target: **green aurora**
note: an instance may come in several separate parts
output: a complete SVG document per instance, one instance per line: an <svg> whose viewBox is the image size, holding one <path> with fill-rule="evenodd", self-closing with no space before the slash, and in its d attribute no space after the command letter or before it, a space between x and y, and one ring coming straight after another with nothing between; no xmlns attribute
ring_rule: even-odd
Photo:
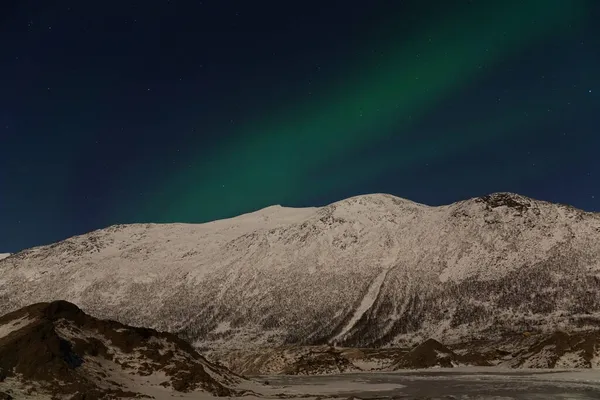
<svg viewBox="0 0 600 400"><path fill-rule="evenodd" d="M155 183L163 194L147 201L143 207L135 206L135 220L172 221L202 221L234 215L276 203L285 204L300 200L307 187L323 191L344 188L359 181L365 181L389 167L392 159L395 168L409 168L414 163L439 159L506 136L524 126L536 126L544 121L545 114L524 116L520 113L500 113L487 121L476 121L467 132L439 132L434 140L389 150L379 158L379 162L356 166L336 175L335 181L324 182L314 178L325 168L373 143L385 141L391 135L399 138L419 119L426 118L439 102L479 79L486 73L480 66L489 66L525 51L530 46L570 24L575 24L585 16L585 1L540 0L476 2L467 10L463 9L423 27L410 38L391 38L382 56L341 72L339 81L314 90L314 101L300 104L290 101L278 110L259 116L255 122L239 128L232 140L199 153L191 168L173 172L166 181Z"/></svg>

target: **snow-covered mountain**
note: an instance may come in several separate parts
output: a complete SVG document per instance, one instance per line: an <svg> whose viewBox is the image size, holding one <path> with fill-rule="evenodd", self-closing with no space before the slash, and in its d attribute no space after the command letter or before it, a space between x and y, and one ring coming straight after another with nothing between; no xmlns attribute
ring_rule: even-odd
<svg viewBox="0 0 600 400"><path fill-rule="evenodd" d="M8 253L0 253L0 260L4 259L10 256L12 254Z"/></svg>
<svg viewBox="0 0 600 400"><path fill-rule="evenodd" d="M203 224L145 224L113 226L47 246L27 250L0 261L0 314L35 302L62 299L70 301L95 316L178 333L200 347L221 348L332 343L348 346L370 346L416 344L432 337L446 344L476 338L497 336L507 332L574 330L597 327L600 322L600 215L507 193L499 193L434 208L385 194L357 196L320 208L293 209L276 206L234 218Z"/></svg>

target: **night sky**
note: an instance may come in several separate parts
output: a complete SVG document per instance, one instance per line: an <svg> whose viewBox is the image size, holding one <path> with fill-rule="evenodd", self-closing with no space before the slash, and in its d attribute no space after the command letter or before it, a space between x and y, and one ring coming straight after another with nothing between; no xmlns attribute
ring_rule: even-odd
<svg viewBox="0 0 600 400"><path fill-rule="evenodd" d="M122 222L200 222L237 215L270 205L301 206L322 205L358 194L385 192L433 206L500 191L516 192L539 199L571 204L584 210L600 211L600 1L589 0L239 1L222 0L120 1L2 0L0 8L0 251L11 252Z"/></svg>

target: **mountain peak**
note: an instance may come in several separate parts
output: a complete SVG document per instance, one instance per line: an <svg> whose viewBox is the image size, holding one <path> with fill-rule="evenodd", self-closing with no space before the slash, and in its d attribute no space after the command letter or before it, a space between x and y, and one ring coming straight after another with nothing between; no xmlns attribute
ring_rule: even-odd
<svg viewBox="0 0 600 400"><path fill-rule="evenodd" d="M73 303L63 300L56 300L51 302L45 302L34 304L23 309L25 311L31 315L38 315L52 321L56 321L60 319L76 319L84 314L82 310Z"/></svg>
<svg viewBox="0 0 600 400"><path fill-rule="evenodd" d="M0 317L0 324L2 324L15 319L43 320L53 322L61 319L65 319L73 321L80 320L84 313L74 304L70 302L62 300L56 300L58 301L36 303L12 312Z"/></svg>
<svg viewBox="0 0 600 400"><path fill-rule="evenodd" d="M376 213L375 209L397 209L400 207L430 207L423 204L417 203L410 200L389 194L381 193L374 193L372 194L367 194L359 195L335 202L323 208L356 208L373 209Z"/></svg>
<svg viewBox="0 0 600 400"><path fill-rule="evenodd" d="M491 209L503 206L521 211L522 212L527 210L534 203L542 203L525 196L509 192L497 192L476 198L475 201L486 203L486 208Z"/></svg>

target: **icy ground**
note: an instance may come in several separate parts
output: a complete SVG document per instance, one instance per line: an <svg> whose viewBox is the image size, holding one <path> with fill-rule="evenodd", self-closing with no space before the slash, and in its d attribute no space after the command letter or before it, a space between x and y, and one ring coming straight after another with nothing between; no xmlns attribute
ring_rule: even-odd
<svg viewBox="0 0 600 400"><path fill-rule="evenodd" d="M392 373L357 373L321 376L264 376L255 379L256 383L249 382L247 389L252 392L240 398L244 400L277 399L298 399L315 400L338 399L417 400L595 400L600 399L600 370L513 370L497 368L468 368L405 371ZM175 398L189 400L209 400L226 399L223 397L215 397L207 393L175 393L158 387L145 393L157 400L169 400ZM11 379L0 383L0 391L10 392L15 399L50 400L49 397L30 395L12 389ZM259 385L258 382L269 383L265 386Z"/></svg>
<svg viewBox="0 0 600 400"><path fill-rule="evenodd" d="M494 368L455 368L453 369L421 370L406 371L394 373L358 373L328 376L280 376L260 377L261 382L267 381L274 387L283 387L287 393L326 397L351 397L367 399L456 399L535 400L574 399L581 400L600 399L600 370L564 370L560 371L536 370L513 370Z"/></svg>

